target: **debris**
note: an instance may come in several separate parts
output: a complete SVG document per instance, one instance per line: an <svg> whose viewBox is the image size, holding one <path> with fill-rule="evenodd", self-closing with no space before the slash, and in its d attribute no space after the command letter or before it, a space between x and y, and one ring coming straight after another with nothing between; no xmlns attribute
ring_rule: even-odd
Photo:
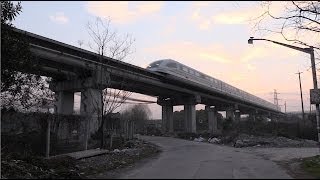
<svg viewBox="0 0 320 180"><path fill-rule="evenodd" d="M122 152L118 149L114 149L113 152L117 153L120 152Z"/></svg>
<svg viewBox="0 0 320 180"><path fill-rule="evenodd" d="M256 136L244 134L241 134L235 138L234 139L234 147L283 147L317 147L317 143L316 141L300 139L290 139L285 137L279 136L281 137L272 137Z"/></svg>
<svg viewBox="0 0 320 180"><path fill-rule="evenodd" d="M90 157L78 160L68 156L62 156L51 159L44 159L46 158L28 156L21 158L17 156L2 155L1 164L1 179L16 179L14 178L23 179L71 179L80 179L97 176L103 172L103 174L111 170L128 166L143 158L152 156L160 152L159 147L150 143L146 143L140 140L131 140L133 148L115 149L111 151L116 153L108 153L97 156Z"/></svg>
<svg viewBox="0 0 320 180"><path fill-rule="evenodd" d="M201 142L207 141L203 138L201 137L197 138L195 138L194 141Z"/></svg>
<svg viewBox="0 0 320 180"><path fill-rule="evenodd" d="M222 141L220 139L216 138L209 138L208 141L210 143L214 143L218 144Z"/></svg>
<svg viewBox="0 0 320 180"><path fill-rule="evenodd" d="M242 148L240 147L244 147L245 144L244 143L242 140L237 140L234 145L234 147L238 148L238 147Z"/></svg>

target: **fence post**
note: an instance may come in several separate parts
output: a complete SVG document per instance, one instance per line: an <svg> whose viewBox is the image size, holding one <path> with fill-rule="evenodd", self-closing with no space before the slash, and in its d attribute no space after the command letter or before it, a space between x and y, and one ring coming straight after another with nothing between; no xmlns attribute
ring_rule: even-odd
<svg viewBox="0 0 320 180"><path fill-rule="evenodd" d="M49 158L50 154L50 128L51 124L50 117L48 117L47 120L47 132L46 147L46 158Z"/></svg>

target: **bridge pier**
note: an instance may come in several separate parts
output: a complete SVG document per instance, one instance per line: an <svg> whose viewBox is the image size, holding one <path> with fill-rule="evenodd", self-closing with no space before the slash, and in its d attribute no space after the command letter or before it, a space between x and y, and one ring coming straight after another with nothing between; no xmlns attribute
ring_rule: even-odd
<svg viewBox="0 0 320 180"><path fill-rule="evenodd" d="M232 108L228 108L226 111L226 119L231 119L233 122L235 118L234 115L234 109Z"/></svg>
<svg viewBox="0 0 320 180"><path fill-rule="evenodd" d="M253 110L249 112L249 117L254 123L256 120L256 116L258 115L258 111L257 110Z"/></svg>
<svg viewBox="0 0 320 180"><path fill-rule="evenodd" d="M164 133L169 131L170 133L174 132L173 125L173 106L171 105L162 105L162 129L163 133Z"/></svg>
<svg viewBox="0 0 320 180"><path fill-rule="evenodd" d="M235 114L235 119L236 123L240 123L241 114L239 110L236 110L234 114Z"/></svg>
<svg viewBox="0 0 320 180"><path fill-rule="evenodd" d="M195 105L191 104L185 104L184 107L185 126L185 131L188 132L192 133L196 133L196 114Z"/></svg>
<svg viewBox="0 0 320 180"><path fill-rule="evenodd" d="M81 95L80 114L82 115L89 119L90 123L88 125L89 132L95 132L99 127L99 117L101 116L102 104L101 100L102 96L102 91L98 89L88 88L81 91Z"/></svg>
<svg viewBox="0 0 320 180"><path fill-rule="evenodd" d="M185 127L185 131L189 133L194 133L198 132L196 130L196 110L195 108L196 104L202 103L201 102L201 97L198 95L193 96L184 98L184 111Z"/></svg>
<svg viewBox="0 0 320 180"><path fill-rule="evenodd" d="M217 117L216 113L215 108L213 108L209 106L205 106L205 110L207 111L208 118L209 132L210 134L214 134L217 133L218 128L217 127Z"/></svg>
<svg viewBox="0 0 320 180"><path fill-rule="evenodd" d="M109 84L110 77L109 73L105 70L97 67L96 71L92 71L87 77L83 78L69 80L65 80L57 82L50 83L50 89L58 93L58 103L57 112L68 113L73 111L73 92L81 91L81 99L80 112L81 116L85 119L85 132L83 133L84 137L84 149L88 149L88 141L92 133L96 132L99 128L100 123L99 121L102 114L102 89L107 88ZM72 92L72 96L70 93L67 92Z"/></svg>
<svg viewBox="0 0 320 180"><path fill-rule="evenodd" d="M55 93L56 103L55 101L56 106L54 111L58 114L67 114L65 115L73 114L74 102L74 92L66 91L56 91Z"/></svg>

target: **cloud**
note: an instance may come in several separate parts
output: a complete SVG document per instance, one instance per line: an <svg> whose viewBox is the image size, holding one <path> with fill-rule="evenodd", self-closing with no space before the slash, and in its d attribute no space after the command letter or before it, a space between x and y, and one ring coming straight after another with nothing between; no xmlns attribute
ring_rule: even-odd
<svg viewBox="0 0 320 180"><path fill-rule="evenodd" d="M182 42L175 42L167 43L153 47L143 49L146 50L144 51L155 53L160 55L163 57L169 57L175 59L195 59L205 61L209 61L221 63L230 63L230 56L228 56L228 54L221 53L222 51L226 51L223 46L214 44L215 45L207 46L202 46L188 41L184 41Z"/></svg>
<svg viewBox="0 0 320 180"><path fill-rule="evenodd" d="M257 68L251 64L247 64L247 69L250 70L255 70Z"/></svg>
<svg viewBox="0 0 320 180"><path fill-rule="evenodd" d="M60 24L64 24L68 23L69 20L68 17L65 16L63 12L58 12L56 13L55 14L55 15L50 16L50 20L56 23Z"/></svg>
<svg viewBox="0 0 320 180"><path fill-rule="evenodd" d="M173 16L168 19L166 19L166 24L161 30L161 36L166 36L171 34L175 32L177 27L177 16Z"/></svg>
<svg viewBox="0 0 320 180"><path fill-rule="evenodd" d="M202 21L199 25L200 30L207 30L210 28L211 22L209 20L206 20Z"/></svg>
<svg viewBox="0 0 320 180"><path fill-rule="evenodd" d="M249 4L243 3L241 7L234 7L230 6L222 11L221 12L219 7L226 7L220 2L195 2L191 4L190 14L190 18L197 26L201 30L209 30L213 25L222 24L248 24L253 23L255 19L265 11L265 7L261 6L261 4L257 2ZM284 2L272 2L270 6L270 10L272 14L278 14L283 12L283 8Z"/></svg>
<svg viewBox="0 0 320 180"><path fill-rule="evenodd" d="M203 59L203 60L216 61L214 62L225 63L230 63L230 61L228 57L224 55L217 53L210 53L209 50L203 49L202 52L199 53L199 57Z"/></svg>
<svg viewBox="0 0 320 180"><path fill-rule="evenodd" d="M209 30L212 24L211 19L210 21L210 16L206 15L203 10L208 8L210 6L217 2L196 1L198 2L195 2L191 3L191 10L190 8L191 13L191 17L190 17L193 22L195 22L200 30Z"/></svg>
<svg viewBox="0 0 320 180"><path fill-rule="evenodd" d="M261 4L257 3L252 5L245 7L234 9L213 15L212 18L215 24L248 24L265 12L265 7L261 6ZM284 2L278 2L274 1L276 2L272 2L270 6L270 10L271 14L276 15L278 15L283 12L283 8Z"/></svg>
<svg viewBox="0 0 320 180"><path fill-rule="evenodd" d="M98 16L104 18L111 18L113 22L122 24L125 23L132 22L143 17L145 17L157 12L160 11L164 3L159 1L147 2L140 1L140 2L117 1L116 1L91 1L87 3L86 7L88 12L96 16Z"/></svg>

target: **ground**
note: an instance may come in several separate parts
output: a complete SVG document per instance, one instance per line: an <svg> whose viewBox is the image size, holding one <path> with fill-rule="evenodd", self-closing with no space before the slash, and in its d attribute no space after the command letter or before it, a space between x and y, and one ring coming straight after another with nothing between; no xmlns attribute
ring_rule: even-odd
<svg viewBox="0 0 320 180"><path fill-rule="evenodd" d="M105 177L112 177L113 170L131 165L139 160L154 156L160 152L158 147L150 143L139 140L133 140L126 143L127 148L123 149L110 151L102 155L83 159L78 159L64 155L57 156L46 159L36 156L7 153L2 153L1 164L1 178L4 179L9 178L34 179L81 179Z"/></svg>
<svg viewBox="0 0 320 180"><path fill-rule="evenodd" d="M319 152L318 148L235 148L227 146L191 141L167 137L152 137L142 136L141 138L156 144L161 147L163 152L157 158L147 162L139 167L128 168L123 172L121 172L117 178L201 178L269 178L274 179L279 178L284 179L296 177L283 166L281 166L279 162L289 161L295 158L302 158L317 155Z"/></svg>
<svg viewBox="0 0 320 180"><path fill-rule="evenodd" d="M310 169L318 168L314 162L319 162L318 159L310 161L303 158L315 156L319 154L319 148L292 148L284 147L280 148L260 147L254 147L236 148L228 146L168 137L144 136L140 136L141 141L135 141L131 149L123 150L115 150L103 155L77 160L65 157L46 161L33 160L28 162L24 159L20 159L10 160L2 159L2 178L88 178L184 178L269 178L273 179L284 178L311 178L316 177L306 173L305 168L299 165L305 161ZM159 154L159 147L162 152Z"/></svg>

